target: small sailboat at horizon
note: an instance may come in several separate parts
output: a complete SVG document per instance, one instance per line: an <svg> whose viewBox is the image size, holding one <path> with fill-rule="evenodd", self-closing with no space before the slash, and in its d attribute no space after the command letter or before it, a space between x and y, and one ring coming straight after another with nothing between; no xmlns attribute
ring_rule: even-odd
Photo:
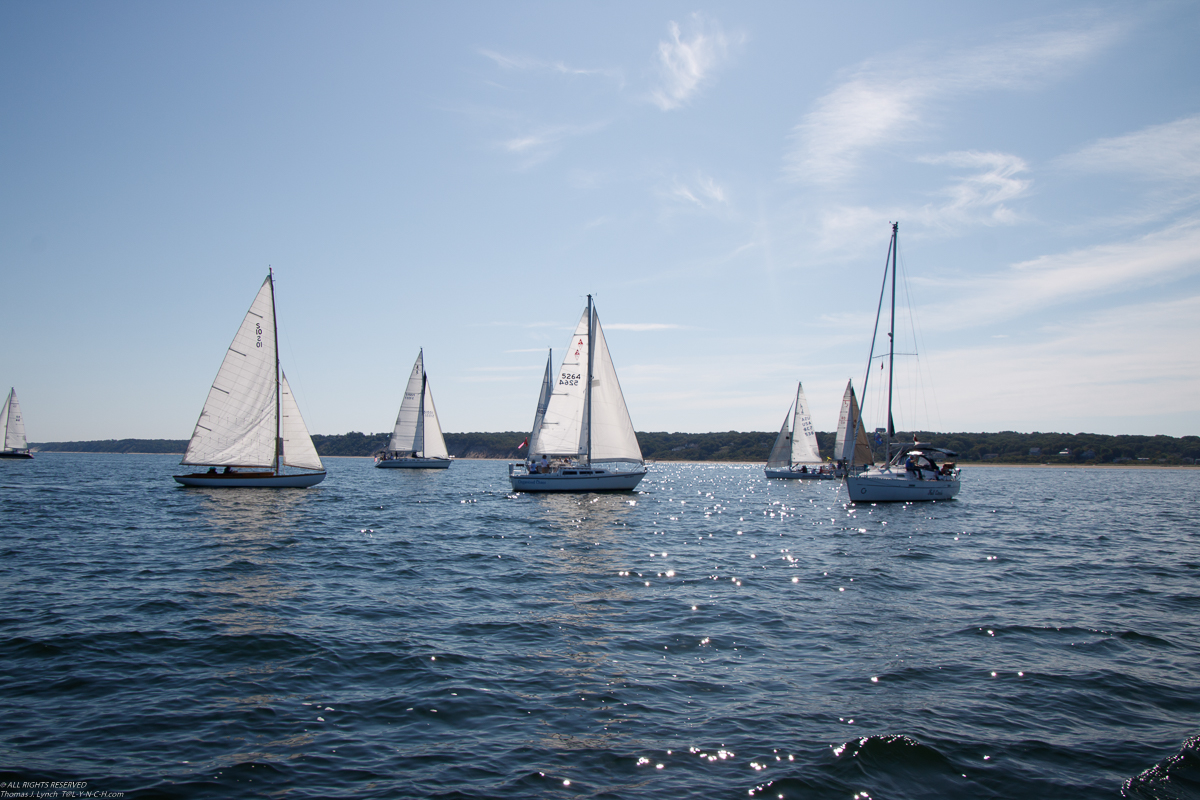
<svg viewBox="0 0 1200 800"><path fill-rule="evenodd" d="M181 485L193 487L296 488L313 486L327 477L279 361L277 329L272 274L270 270L228 349L204 405L181 464L210 468L205 472L173 476ZM282 471L285 466L306 471L290 473Z"/></svg>
<svg viewBox="0 0 1200 800"><path fill-rule="evenodd" d="M832 468L823 464L802 383L798 383L796 399L790 407L770 453L765 470L765 477L809 480L830 479L837 477Z"/></svg>
<svg viewBox="0 0 1200 800"><path fill-rule="evenodd" d="M386 448L375 455L376 468L429 469L447 469L451 463L435 408L427 374L424 369L422 347L412 370L396 421L393 434Z"/></svg>
<svg viewBox="0 0 1200 800"><path fill-rule="evenodd" d="M551 380L552 359L548 361L529 442L528 461L509 465L510 482L514 491L541 492L580 492L633 490L647 473L643 458L592 298L589 294L587 304L556 376Z"/></svg>
<svg viewBox="0 0 1200 800"><path fill-rule="evenodd" d="M15 388L11 388L3 407L0 411L0 458L9 459L32 459L33 455L29 451L21 409L15 393Z"/></svg>
<svg viewBox="0 0 1200 800"><path fill-rule="evenodd" d="M943 458L958 458L955 452L915 441L909 444L892 443L895 434L892 411L893 371L895 352L895 310L898 239L898 223L893 223L891 238L881 291L870 353L863 388L865 393L875 355L874 349L883 301L889 285L888 271L890 267L891 319L889 331L887 425L884 431L884 462L857 474L847 473L845 480L849 498L852 502L903 502L930 501L953 498L960 490L960 470L952 462L936 463ZM855 437L864 430L861 419L855 425Z"/></svg>

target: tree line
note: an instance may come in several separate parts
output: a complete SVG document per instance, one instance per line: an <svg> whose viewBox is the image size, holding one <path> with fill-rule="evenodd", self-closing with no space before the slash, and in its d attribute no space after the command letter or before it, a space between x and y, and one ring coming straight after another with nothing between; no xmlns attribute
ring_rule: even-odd
<svg viewBox="0 0 1200 800"><path fill-rule="evenodd" d="M1158 436L1005 432L991 433L939 433L920 431L915 433L919 441L956 451L960 462L1039 464L1194 464L1200 457L1200 436ZM765 462L777 433L728 431L708 433L640 432L636 433L644 458L649 461L714 461ZM519 448L527 435L523 432L494 432L444 433L448 451L457 458L520 459L527 451ZM31 443L31 449L47 452L142 453L183 454L188 440L142 439L98 440L94 441ZM391 434L352 432L338 435L312 435L313 441L319 455L370 457L385 446ZM822 454L832 455L835 433L817 432L818 445ZM912 442L914 432L900 432L895 439Z"/></svg>

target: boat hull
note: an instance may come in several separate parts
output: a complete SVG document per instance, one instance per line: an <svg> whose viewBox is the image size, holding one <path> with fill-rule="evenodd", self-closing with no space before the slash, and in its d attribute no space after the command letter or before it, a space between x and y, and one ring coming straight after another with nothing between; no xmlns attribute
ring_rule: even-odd
<svg viewBox="0 0 1200 800"><path fill-rule="evenodd" d="M18 452L4 452L0 451L0 459L33 459L32 455L28 453Z"/></svg>
<svg viewBox="0 0 1200 800"><path fill-rule="evenodd" d="M583 492L626 491L633 490L647 474L645 470L626 472L575 470L568 469L558 473L540 474L510 474L510 481L514 491L523 492Z"/></svg>
<svg viewBox="0 0 1200 800"><path fill-rule="evenodd" d="M767 478L797 479L802 480L833 480L838 479L838 476L831 472L824 473L812 471L805 473L788 469L765 469L765 474Z"/></svg>
<svg viewBox="0 0 1200 800"><path fill-rule="evenodd" d="M323 471L314 473L292 474L277 475L273 473L239 473L221 474L199 473L173 476L176 481L184 486L212 488L306 488L317 484L324 480L327 474Z"/></svg>
<svg viewBox="0 0 1200 800"><path fill-rule="evenodd" d="M849 476L845 479L849 500L856 502L911 502L945 500L955 497L962 486L958 479L926 480L906 477L903 472L893 476L865 475Z"/></svg>
<svg viewBox="0 0 1200 800"><path fill-rule="evenodd" d="M374 467L388 469L446 469L452 464L451 459L423 458L399 458L377 461Z"/></svg>

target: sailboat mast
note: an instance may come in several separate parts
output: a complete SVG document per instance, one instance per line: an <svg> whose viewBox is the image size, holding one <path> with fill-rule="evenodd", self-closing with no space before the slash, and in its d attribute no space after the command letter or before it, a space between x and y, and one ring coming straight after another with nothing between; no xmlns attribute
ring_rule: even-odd
<svg viewBox="0 0 1200 800"><path fill-rule="evenodd" d="M427 374L424 369L423 364L423 349L421 351L422 373L421 395L418 408L418 429L420 432L420 438L418 443L420 446L420 452L424 457L425 449L425 434L424 403L427 380ZM416 451L412 454L416 457Z"/></svg>
<svg viewBox="0 0 1200 800"><path fill-rule="evenodd" d="M275 465L275 475L280 474L280 452L282 448L280 402L280 369L276 311L273 278L273 271L269 267L269 277L271 288L271 300L275 363L275 386L276 390L275 413L276 428Z"/></svg>
<svg viewBox="0 0 1200 800"><path fill-rule="evenodd" d="M591 466L592 434L592 389L595 347L595 316L592 298L591 294L587 295L588 303L588 357L585 393L586 402L587 450L586 456L588 465Z"/></svg>
<svg viewBox="0 0 1200 800"><path fill-rule="evenodd" d="M886 441L885 460L890 462L890 440L894 433L892 418L894 347L895 307L896 295L896 262L898 247L898 222L893 223L892 237L891 302L891 315L889 335L889 359L888 374L889 378L888 393L888 408L885 437Z"/></svg>

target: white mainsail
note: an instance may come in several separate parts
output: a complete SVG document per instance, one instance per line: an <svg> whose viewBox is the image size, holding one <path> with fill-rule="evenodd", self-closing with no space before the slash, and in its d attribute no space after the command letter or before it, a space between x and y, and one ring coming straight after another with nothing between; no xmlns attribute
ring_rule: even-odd
<svg viewBox="0 0 1200 800"><path fill-rule="evenodd" d="M588 313L585 309L569 345L553 385L540 428L530 444L530 454L536 457L578 456L586 451L586 435L584 419L589 341L588 326Z"/></svg>
<svg viewBox="0 0 1200 800"><path fill-rule="evenodd" d="M421 401L423 393L423 348L413 366L396 420L393 434L387 449L394 453L414 454L420 448L421 422Z"/></svg>
<svg viewBox="0 0 1200 800"><path fill-rule="evenodd" d="M28 449L24 424L18 400L15 394L15 388L12 388L0 413L0 428L3 432L3 450L8 451L24 451Z"/></svg>
<svg viewBox="0 0 1200 800"><path fill-rule="evenodd" d="M277 415L277 354L271 276L267 277L253 302L224 358L197 422L182 463L188 465L273 467L276 455Z"/></svg>
<svg viewBox="0 0 1200 800"><path fill-rule="evenodd" d="M281 455L283 463L288 466L317 470L323 469L323 465L304 422L286 378L286 374L282 374L280 388L280 425Z"/></svg>
<svg viewBox="0 0 1200 800"><path fill-rule="evenodd" d="M873 455L871 451L864 426L861 421L859 408L851 381L848 381L841 408L835 445L835 458L845 461L848 466L859 465L870 465L873 461Z"/></svg>
<svg viewBox="0 0 1200 800"><path fill-rule="evenodd" d="M798 384L793 429L791 453L791 463L803 465L821 464L821 460L814 427L812 422L805 395L802 388L802 384Z"/></svg>
<svg viewBox="0 0 1200 800"><path fill-rule="evenodd" d="M769 455L767 465L767 469L783 469L789 466L789 458L792 450L791 443L792 435L789 429L789 424L791 420L793 407L790 406L781 426L780 430Z"/></svg>

